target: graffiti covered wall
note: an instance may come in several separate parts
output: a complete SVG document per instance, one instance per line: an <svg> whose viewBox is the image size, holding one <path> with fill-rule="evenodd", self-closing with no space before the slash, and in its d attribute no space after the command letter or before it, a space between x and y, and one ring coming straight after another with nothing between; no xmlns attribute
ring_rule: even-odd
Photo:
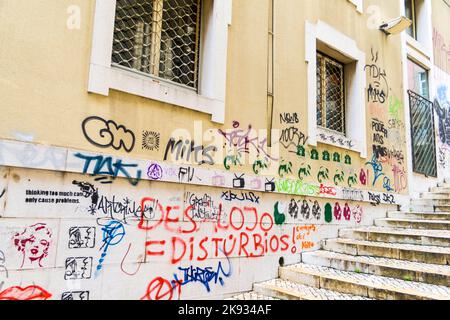
<svg viewBox="0 0 450 320"><path fill-rule="evenodd" d="M270 195L259 193L218 188L214 189L146 181L131 189L127 179L121 178L108 185L87 175L2 167L0 183L3 189L0 233L1 275L0 299L152 299L221 298L233 293L251 290L252 283L276 277L280 258L287 264L299 262L299 253L319 248L320 239L337 236L337 226L348 227L367 224L375 215L376 202L364 204L350 200L312 199L307 197Z"/></svg>
<svg viewBox="0 0 450 320"><path fill-rule="evenodd" d="M434 63L435 67L433 71L434 77L434 90L432 98L436 117L435 125L437 137L437 155L439 176L443 178L450 178L450 90L450 32L447 27L448 17L447 13L449 9L448 4L442 1L433 2L433 43Z"/></svg>
<svg viewBox="0 0 450 320"><path fill-rule="evenodd" d="M113 90L105 97L86 93L95 1L71 0L33 2L18 0L5 3L0 14L0 31L16 23L24 26L16 34L0 32L0 41L11 45L1 48L0 63L3 123L0 132L0 299L78 299L170 299L221 298L252 289L252 283L276 278L280 263L291 264L300 261L300 253L320 248L320 240L337 237L339 228L369 225L407 200L404 103L401 99L400 39L388 38L371 24L378 12L369 9L361 15L349 1L331 0L309 1L285 0L277 2L274 12L276 16L276 50L273 111L266 113L268 68L267 41L269 2L260 0L233 1L233 20L229 32L225 124L212 123L207 114ZM352 149L356 142L334 132L322 134L318 146L311 146L308 135L307 84L305 56L304 21L324 21L333 28L355 40L356 45L366 56L360 70L365 76L365 104L358 106L365 114L367 158ZM385 16L398 16L398 3L379 0L365 1L367 8L383 8ZM67 29L67 6L79 7L81 20L79 29ZM24 42L34 50L32 59L22 48ZM54 35L45 42L36 40L47 34ZM14 64L5 58L15 56Z"/></svg>

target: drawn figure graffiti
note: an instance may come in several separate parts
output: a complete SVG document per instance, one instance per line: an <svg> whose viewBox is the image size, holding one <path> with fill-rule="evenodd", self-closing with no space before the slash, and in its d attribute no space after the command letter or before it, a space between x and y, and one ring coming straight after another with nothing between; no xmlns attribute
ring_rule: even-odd
<svg viewBox="0 0 450 320"><path fill-rule="evenodd" d="M334 182L336 186L345 181L345 173L342 171L337 170L335 175L333 179Z"/></svg>
<svg viewBox="0 0 450 320"><path fill-rule="evenodd" d="M302 180L306 177L310 176L311 174L311 167L310 165L304 166L306 165L302 164L298 172L298 176L300 180Z"/></svg>
<svg viewBox="0 0 450 320"><path fill-rule="evenodd" d="M351 217L351 210L347 202L344 207L343 214L346 221L350 221Z"/></svg>
<svg viewBox="0 0 450 320"><path fill-rule="evenodd" d="M363 170L365 169L361 169L359 177L361 184L365 186L366 184L367 186L367 176L365 171Z"/></svg>
<svg viewBox="0 0 450 320"><path fill-rule="evenodd" d="M332 211L333 211L332 206L330 203L327 203L325 206L325 220L327 223L331 223L333 218Z"/></svg>
<svg viewBox="0 0 450 320"><path fill-rule="evenodd" d="M285 222L286 218L285 214L281 213L280 214L279 206L279 202L276 202L275 206L274 207L274 217L276 225L281 225Z"/></svg>
<svg viewBox="0 0 450 320"><path fill-rule="evenodd" d="M439 126L439 137L443 144L450 146L450 101L447 96L447 92L448 88L443 85L438 87L437 92L437 96L434 102L434 108L439 120L438 122Z"/></svg>
<svg viewBox="0 0 450 320"><path fill-rule="evenodd" d="M279 168L278 173L281 178L283 178L285 174L291 174L292 172L292 162L288 162L290 163L280 165Z"/></svg>
<svg viewBox="0 0 450 320"><path fill-rule="evenodd" d="M352 213L354 218L357 223L361 223L362 219L363 210L361 206L359 205L357 205L357 206L353 208Z"/></svg>
<svg viewBox="0 0 450 320"><path fill-rule="evenodd" d="M20 251L22 253L22 257L21 268L25 266L34 266L36 263L39 267L43 267L42 260L48 256L48 251L50 246L52 234L51 230L43 223L39 223L28 227L24 229L23 233L16 233L13 238L13 242L19 252Z"/></svg>
<svg viewBox="0 0 450 320"><path fill-rule="evenodd" d="M349 177L347 181L347 183L350 189L352 186L357 184L358 178L357 174L356 174L349 176Z"/></svg>
<svg viewBox="0 0 450 320"><path fill-rule="evenodd" d="M319 201L315 201L312 209L312 214L316 220L320 220L321 216L321 208L318 202Z"/></svg>
<svg viewBox="0 0 450 320"><path fill-rule="evenodd" d="M292 218L296 219L298 218L299 208L297 202L293 199L291 199L291 201L289 205L288 206L288 212Z"/></svg>
<svg viewBox="0 0 450 320"><path fill-rule="evenodd" d="M310 219L310 207L307 201L305 200L303 200L303 203L301 209L301 213L304 219L306 220Z"/></svg>
<svg viewBox="0 0 450 320"><path fill-rule="evenodd" d="M321 167L319 170L317 177L318 182L320 183L324 182L324 181L329 179L329 169L324 167Z"/></svg>
<svg viewBox="0 0 450 320"><path fill-rule="evenodd" d="M0 250L0 272L5 272L7 279L9 276L8 271L6 267L6 259L4 254L3 251ZM0 282L0 290L1 292L3 282Z"/></svg>
<svg viewBox="0 0 450 320"><path fill-rule="evenodd" d="M333 213L336 220L339 221L341 220L342 216L342 209L339 203L336 202L335 205Z"/></svg>

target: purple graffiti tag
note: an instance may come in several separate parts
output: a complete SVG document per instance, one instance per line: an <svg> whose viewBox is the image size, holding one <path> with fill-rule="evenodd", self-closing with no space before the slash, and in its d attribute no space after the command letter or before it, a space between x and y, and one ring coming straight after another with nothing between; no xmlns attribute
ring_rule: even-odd
<svg viewBox="0 0 450 320"><path fill-rule="evenodd" d="M160 165L154 163L150 165L147 172L148 177L153 180L161 180L163 175L163 171Z"/></svg>

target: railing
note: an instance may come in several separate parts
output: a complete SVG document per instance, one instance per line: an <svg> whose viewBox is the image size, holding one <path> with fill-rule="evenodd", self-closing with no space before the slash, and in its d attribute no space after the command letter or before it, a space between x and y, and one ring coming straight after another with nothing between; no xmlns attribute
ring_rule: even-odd
<svg viewBox="0 0 450 320"><path fill-rule="evenodd" d="M413 159L413 171L417 173L432 177L437 177L437 168L436 151L435 132L433 112L433 103L425 98L412 91L408 90L410 107L411 130Z"/></svg>

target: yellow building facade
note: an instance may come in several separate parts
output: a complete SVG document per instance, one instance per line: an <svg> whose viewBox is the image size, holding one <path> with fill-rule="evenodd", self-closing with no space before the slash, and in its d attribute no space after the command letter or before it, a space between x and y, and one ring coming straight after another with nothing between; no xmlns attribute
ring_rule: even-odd
<svg viewBox="0 0 450 320"><path fill-rule="evenodd" d="M373 220L400 206L407 207L414 192L449 175L448 113L431 113L436 122L435 166L417 166L430 153L426 146L413 166L408 83L408 57L430 70L429 100L444 110L449 107L443 87L448 87L449 62L448 5L443 1L424 1L432 28L429 63L411 53L413 46L405 34L388 34L379 29L382 24L405 14L405 1L359 0L126 0L72 0L48 1L0 0L0 104L2 124L0 131L0 245L3 268L0 290L6 297L15 295L9 288L35 286L43 299L221 299L251 289L254 282L276 278L278 265L299 262L301 252L319 249L321 240L337 236L339 229L373 224Z"/></svg>

